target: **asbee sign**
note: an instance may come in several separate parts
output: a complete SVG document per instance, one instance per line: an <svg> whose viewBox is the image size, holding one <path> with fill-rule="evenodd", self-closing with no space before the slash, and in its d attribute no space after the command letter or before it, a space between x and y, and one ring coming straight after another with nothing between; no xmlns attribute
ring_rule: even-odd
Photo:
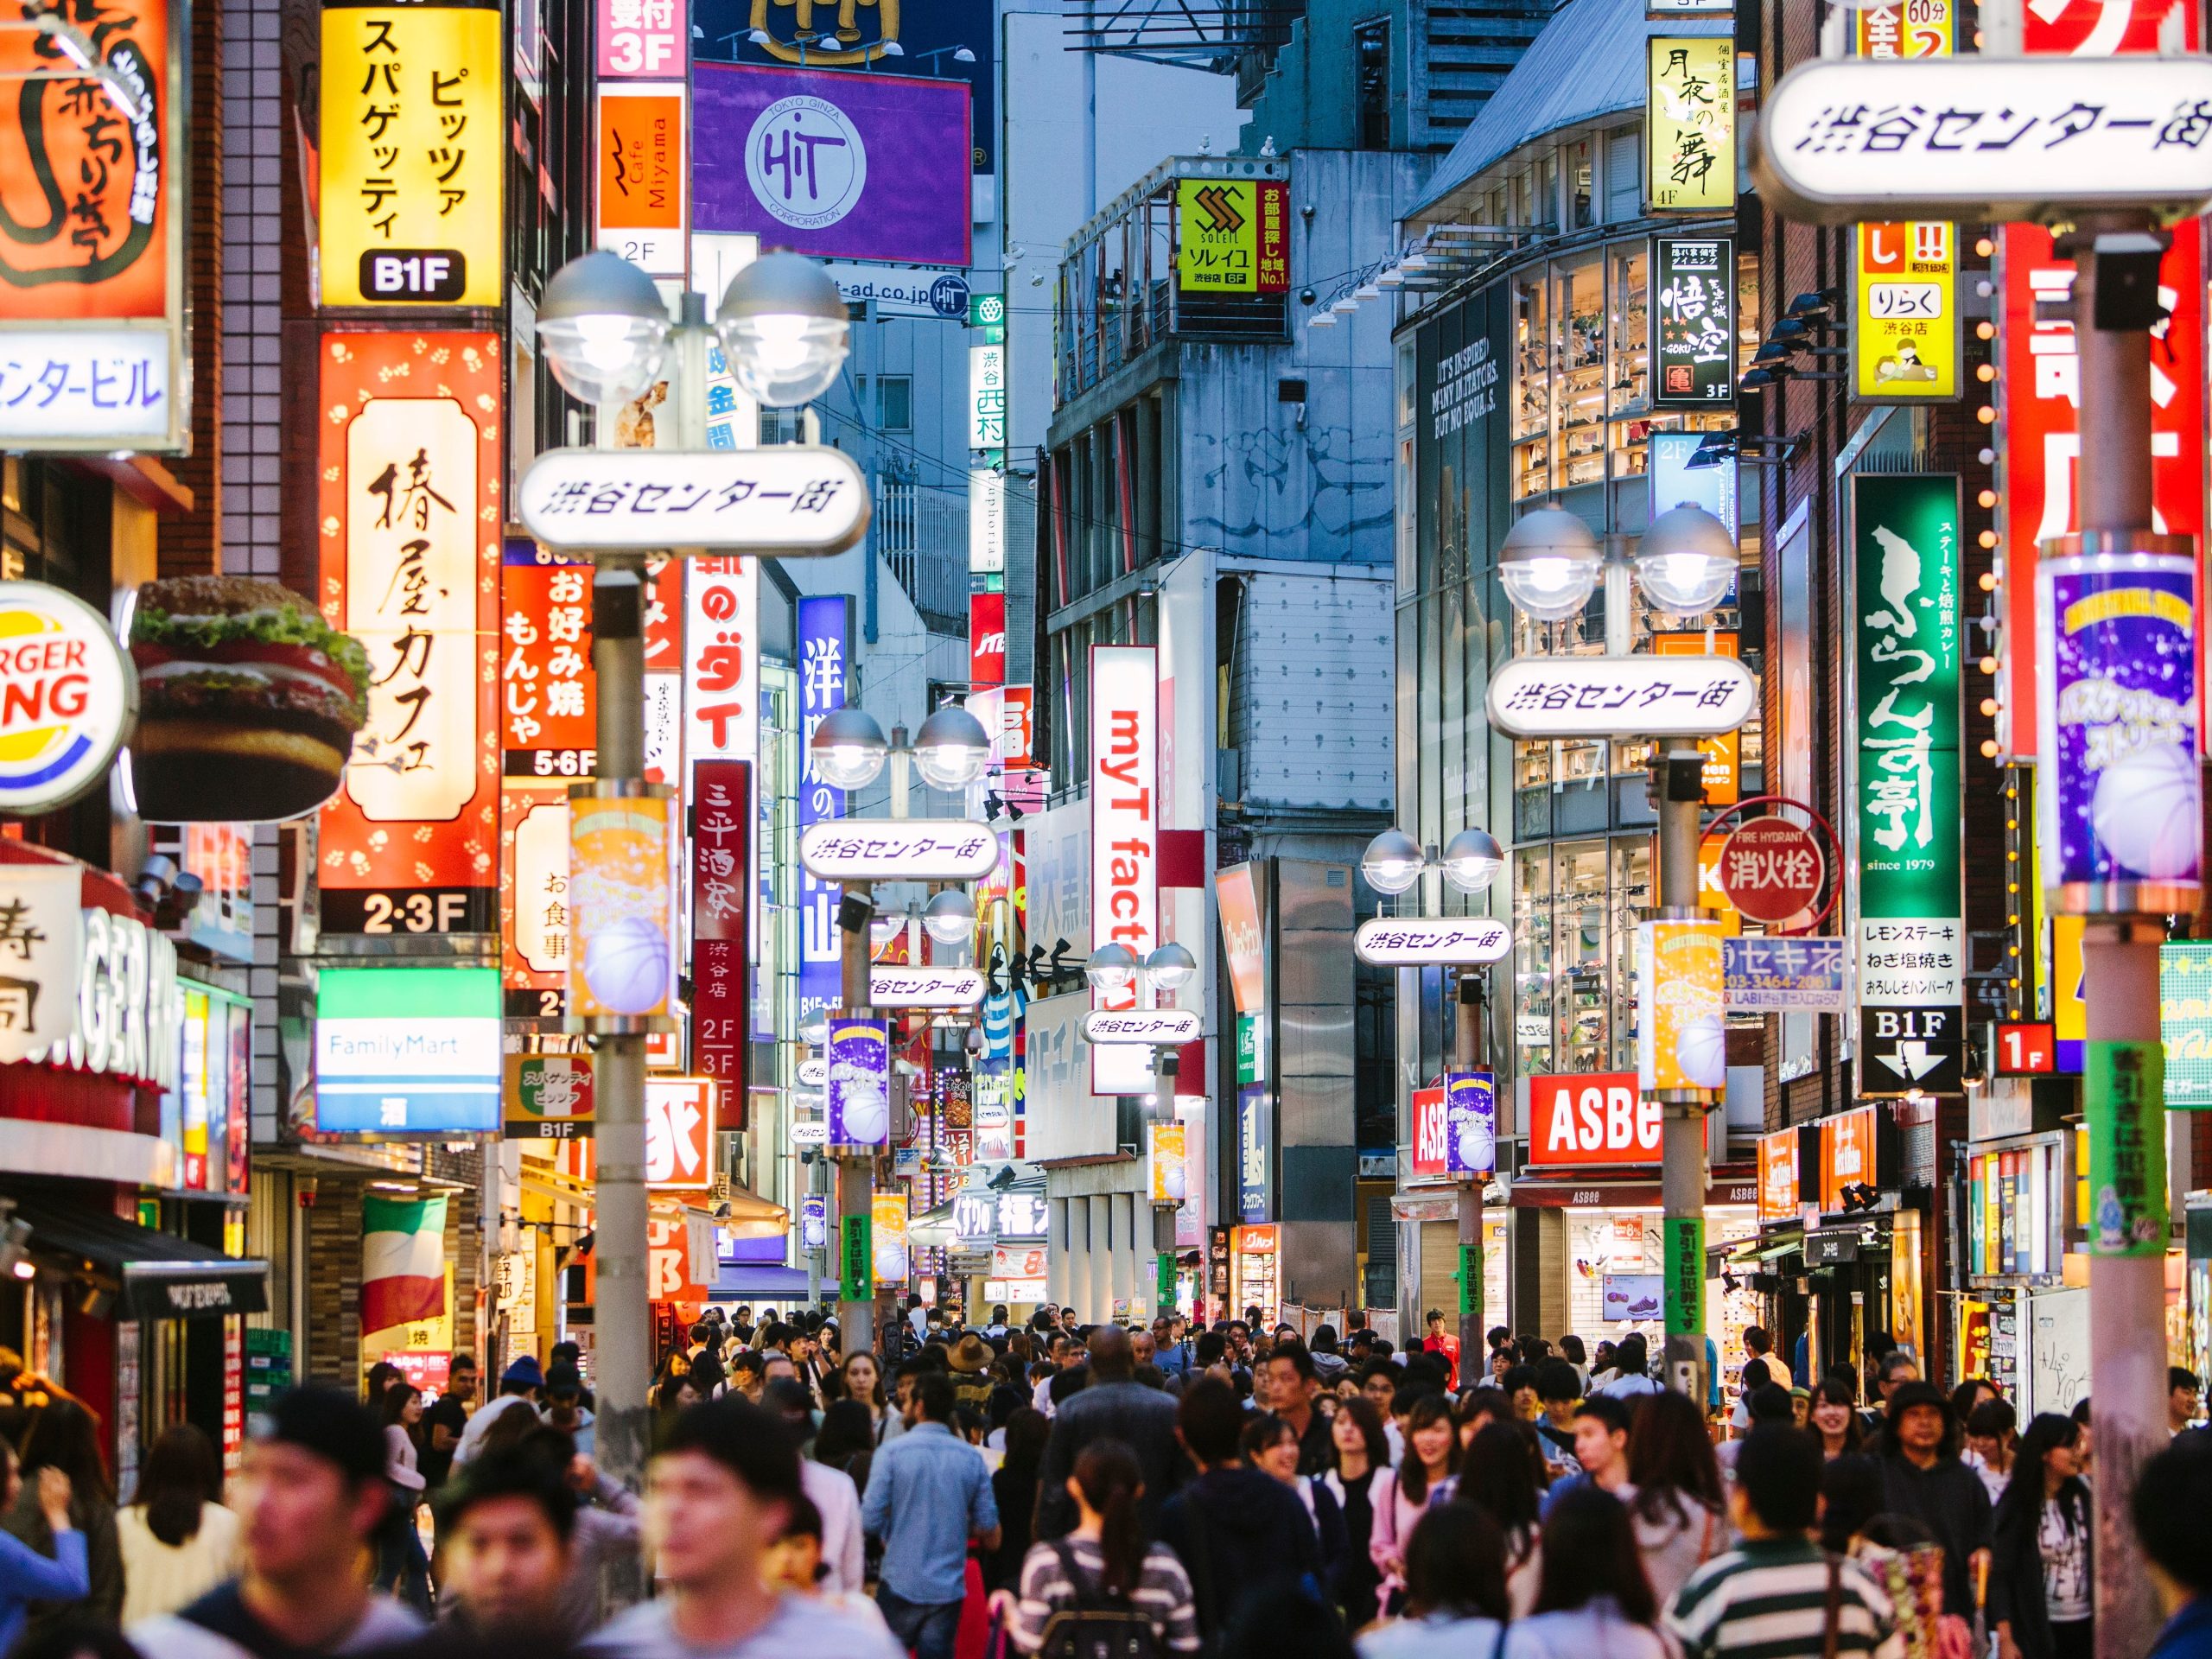
<svg viewBox="0 0 2212 1659"><path fill-rule="evenodd" d="M1529 1079L1530 1120L1527 1160L1535 1166L1649 1166L1661 1161L1662 1108L1657 1100L1640 1097L1637 1074L1625 1073L1539 1076Z"/></svg>

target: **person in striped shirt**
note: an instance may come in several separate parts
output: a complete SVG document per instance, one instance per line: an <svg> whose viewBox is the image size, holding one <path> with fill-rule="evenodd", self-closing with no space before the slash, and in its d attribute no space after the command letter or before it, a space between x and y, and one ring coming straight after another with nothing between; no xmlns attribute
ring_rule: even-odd
<svg viewBox="0 0 2212 1659"><path fill-rule="evenodd" d="M1742 1442L1729 1501L1731 1518L1742 1538L1741 1545L1700 1567L1683 1586L1665 1620L1689 1659L1901 1659L1904 1648L1890 1599L1854 1562L1824 1553L1813 1539L1823 1460L1818 1440L1792 1427L1759 1426Z"/></svg>
<svg viewBox="0 0 2212 1659"><path fill-rule="evenodd" d="M1141 1616L1151 1624L1158 1651L1181 1656L1198 1653L1201 1642L1191 1580L1172 1549L1145 1539L1136 1508L1143 1491L1141 1464L1125 1442L1103 1437L1091 1441L1077 1457L1065 1486L1079 1513L1077 1525L1065 1538L1033 1544L1022 1565L1018 1595L1001 1589L991 1598L991 1607L1005 1622L1011 1643L1019 1653L1035 1653L1043 1646L1055 1614L1079 1617L1086 1608L1101 1606Z"/></svg>

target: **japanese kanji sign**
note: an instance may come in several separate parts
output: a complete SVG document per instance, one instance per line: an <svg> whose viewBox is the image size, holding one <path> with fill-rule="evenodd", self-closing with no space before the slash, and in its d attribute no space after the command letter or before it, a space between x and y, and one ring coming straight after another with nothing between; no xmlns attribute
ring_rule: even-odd
<svg viewBox="0 0 2212 1659"><path fill-rule="evenodd" d="M1841 1014L1848 1005L1848 966L1845 941L1840 938L1799 938L1741 936L1723 939L1723 969L1726 1005L1730 1012L1814 1012Z"/></svg>
<svg viewBox="0 0 2212 1659"><path fill-rule="evenodd" d="M969 346L969 446L971 451L1002 458L1006 442L1007 393L1007 390L1006 346L1002 341L986 340ZM994 469L1001 462L992 461Z"/></svg>
<svg viewBox="0 0 2212 1659"><path fill-rule="evenodd" d="M869 998L871 1006L880 1008L970 1008L982 1001L986 989L985 976L980 969L961 967L898 966L874 966L870 973Z"/></svg>
<svg viewBox="0 0 2212 1659"><path fill-rule="evenodd" d="M60 1053L79 1030L79 983L86 926L79 916L83 874L74 864L0 865L0 1062L16 1063L54 1046Z"/></svg>
<svg viewBox="0 0 2212 1659"><path fill-rule="evenodd" d="M810 742L816 728L829 714L845 706L851 628L851 598L844 594L804 596L797 604L800 659L800 752L804 759L798 799L798 824L802 836L817 824L842 819L848 808L846 791L826 782L817 772ZM798 1011L801 1021L838 1003L842 983L842 939L835 922L840 889L802 865L800 871Z"/></svg>
<svg viewBox="0 0 2212 1659"><path fill-rule="evenodd" d="M653 1077L647 1079L645 1180L649 1187L666 1191L704 1191L713 1187L715 1173L716 1084L711 1078Z"/></svg>
<svg viewBox="0 0 2212 1659"><path fill-rule="evenodd" d="M1657 367L1652 402L1660 408L1710 408L1732 406L1735 397L1736 301L1734 243L1731 238L1655 238L1650 320L1653 359Z"/></svg>
<svg viewBox="0 0 2212 1659"><path fill-rule="evenodd" d="M1956 225L1946 220L1916 220L1890 223L1861 223L1855 227L1855 311L1852 333L1853 397L1860 402L1920 403L1955 400L1959 397L1960 314L1956 301Z"/></svg>
<svg viewBox="0 0 2212 1659"><path fill-rule="evenodd" d="M780 556L834 554L855 543L865 530L869 513L867 487L854 461L837 449L807 445L777 445L752 448L709 451L559 449L542 454L524 474L518 493L518 516L531 533L551 548L567 550L616 550L649 551L688 548L776 554Z"/></svg>
<svg viewBox="0 0 2212 1659"><path fill-rule="evenodd" d="M683 23L686 10L675 0L597 0L598 75L602 81L626 77L664 77L683 73L687 62Z"/></svg>
<svg viewBox="0 0 2212 1659"><path fill-rule="evenodd" d="M505 1015L511 1019L556 1020L564 1016L571 928L569 891L568 798L565 783L508 779L501 786L499 901Z"/></svg>
<svg viewBox="0 0 2212 1659"><path fill-rule="evenodd" d="M1084 1015L1083 1028L1086 1040L1093 1043L1130 1044L1179 1047L1198 1040L1203 1034L1203 1021L1197 1011L1172 1009L1141 1010L1124 1012L1094 1011Z"/></svg>
<svg viewBox="0 0 2212 1659"><path fill-rule="evenodd" d="M591 661L592 566L543 551L525 537L506 543L500 573L500 739L505 777L567 778L590 777L595 770L595 677Z"/></svg>
<svg viewBox="0 0 2212 1659"><path fill-rule="evenodd" d="M1827 860L1821 842L1808 830L1777 815L1745 821L1729 835L1719 851L1719 880L1731 903L1747 919L1768 925L1785 924L1811 908L1826 881Z"/></svg>
<svg viewBox="0 0 2212 1659"><path fill-rule="evenodd" d="M2212 1110L2212 941L2171 941L2161 945L2159 982L2160 1021L2164 1058L2163 1102L2169 1109Z"/></svg>
<svg viewBox="0 0 2212 1659"><path fill-rule="evenodd" d="M1487 918L1374 918L1360 925L1355 934L1355 950L1360 960L1376 965L1480 964L1500 960L1511 947L1511 933L1504 923Z"/></svg>
<svg viewBox="0 0 2212 1659"><path fill-rule="evenodd" d="M1705 737L1738 728L1758 706L1758 680L1734 658L1633 656L1624 658L1523 658L1510 662L1492 677L1485 698L1490 723L1512 736L1529 738L1622 735Z"/></svg>
<svg viewBox="0 0 2212 1659"><path fill-rule="evenodd" d="M1242 294L1283 292L1287 287L1287 185L1282 182L1199 177L1177 181L1177 282L1182 291Z"/></svg>
<svg viewBox="0 0 2212 1659"><path fill-rule="evenodd" d="M2212 60L2191 57L2101 60L1975 57L1910 60L1846 59L1807 62L1785 76L1763 110L1752 163L1763 192L1793 218L1838 222L1875 217L2039 219L2096 207L2133 207L2182 217L2196 213L2212 192Z"/></svg>
<svg viewBox="0 0 2212 1659"><path fill-rule="evenodd" d="M321 809L318 876L325 932L491 932L499 855L499 486L504 461L499 337L491 334L397 332L326 334L320 362L319 601L326 620L363 643L372 664L367 722L360 728L341 792Z"/></svg>
<svg viewBox="0 0 2212 1659"><path fill-rule="evenodd" d="M1647 158L1646 202L1651 213L1703 213L1732 211L1736 197L1735 52L1732 34L1684 37L1653 36L1648 40Z"/></svg>
<svg viewBox="0 0 2212 1659"><path fill-rule="evenodd" d="M695 561L686 574L681 753L685 767L702 759L755 760L759 753L760 709L760 573L757 560L732 556Z"/></svg>
<svg viewBox="0 0 2212 1659"><path fill-rule="evenodd" d="M803 866L823 880L835 881L895 877L916 880L974 880L989 874L999 860L999 842L988 825L964 820L907 819L847 819L814 823L801 836L800 855Z"/></svg>
<svg viewBox="0 0 2212 1659"><path fill-rule="evenodd" d="M1857 732L1853 809L1858 898L1859 999L1865 1014L1878 1008L1913 1015L1900 1039L1948 1044L1938 1056L1955 1073L1961 1040L1965 944L1961 880L1960 764L1960 623L1958 484L1954 475L1859 475L1854 478L1855 572L1854 606ZM1910 1075L1887 1079L1862 1065L1861 1092L1897 1092L1937 1084ZM1862 1021L1869 1038L1899 1034Z"/></svg>
<svg viewBox="0 0 2212 1659"><path fill-rule="evenodd" d="M616 79L598 87L598 207L595 245L615 251L651 275L679 278L686 275L689 174L685 163L687 86L683 83L627 82Z"/></svg>
<svg viewBox="0 0 2212 1659"><path fill-rule="evenodd" d="M498 306L505 301L503 189L512 152L502 121L502 14L499 4L333 4L322 7L319 204L321 298L325 306L428 305Z"/></svg>
<svg viewBox="0 0 2212 1659"><path fill-rule="evenodd" d="M1951 0L1907 0L1907 3L1873 5L1853 12L1856 48L1860 57L1883 59L1949 56L1954 47L1955 21Z"/></svg>
<svg viewBox="0 0 2212 1659"><path fill-rule="evenodd" d="M563 1140L593 1136L595 1127L594 1073L589 1056L508 1055L504 1060L503 1136L509 1139Z"/></svg>
<svg viewBox="0 0 2212 1659"><path fill-rule="evenodd" d="M691 1066L700 1075L721 1079L740 1101L747 1086L751 990L751 917L753 893L752 767L741 760L700 760L692 766L693 836L691 844Z"/></svg>

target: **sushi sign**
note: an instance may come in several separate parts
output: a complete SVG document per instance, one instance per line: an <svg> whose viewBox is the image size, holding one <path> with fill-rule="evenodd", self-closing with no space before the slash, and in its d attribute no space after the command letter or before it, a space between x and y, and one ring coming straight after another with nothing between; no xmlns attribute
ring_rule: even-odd
<svg viewBox="0 0 2212 1659"><path fill-rule="evenodd" d="M1656 1099L1639 1098L1637 1073L1616 1073L1533 1077L1529 1081L1530 1119L1529 1163L1537 1166L1650 1166L1661 1161L1662 1108Z"/></svg>

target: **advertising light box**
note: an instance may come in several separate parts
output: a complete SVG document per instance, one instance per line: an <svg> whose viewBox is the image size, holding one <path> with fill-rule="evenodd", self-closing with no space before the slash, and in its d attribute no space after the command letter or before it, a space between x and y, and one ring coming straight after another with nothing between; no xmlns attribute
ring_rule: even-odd
<svg viewBox="0 0 2212 1659"><path fill-rule="evenodd" d="M381 966L322 969L319 974L315 1050L316 1123L321 1132L389 1138L499 1132L500 1128L502 1001L499 970L495 968Z"/></svg>

